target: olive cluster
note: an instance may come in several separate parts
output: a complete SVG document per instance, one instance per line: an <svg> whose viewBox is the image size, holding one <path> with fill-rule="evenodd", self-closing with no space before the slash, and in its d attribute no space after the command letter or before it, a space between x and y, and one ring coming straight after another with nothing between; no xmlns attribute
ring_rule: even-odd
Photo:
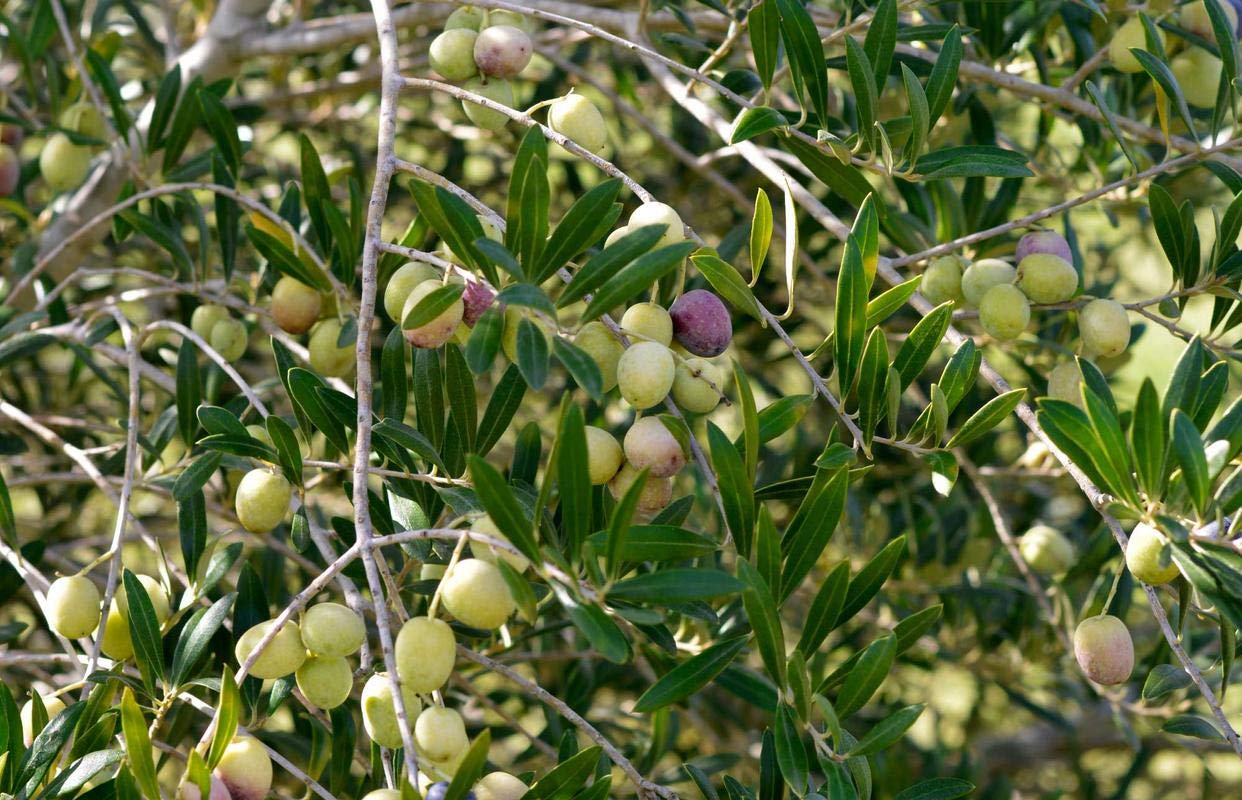
<svg viewBox="0 0 1242 800"><path fill-rule="evenodd" d="M1223 70L1222 61L1211 51L1187 41L1181 50L1170 60L1169 65L1186 101L1191 105L1202 108L1211 108L1215 106ZM1130 50L1135 49L1146 50L1146 30L1140 17L1134 16L1127 20L1117 31L1109 46L1109 58L1115 69L1125 73L1138 73L1143 71L1142 65ZM1215 42L1215 35L1205 3L1200 0L1180 6L1177 13L1177 23L1183 29L1196 36L1209 42ZM1238 10L1229 2L1220 3L1230 28L1236 32L1238 23ZM1169 46L1163 29L1156 27L1155 31L1162 47Z"/></svg>
<svg viewBox="0 0 1242 800"><path fill-rule="evenodd" d="M659 406L669 395L682 410L699 415L712 411L720 400L729 373L711 359L724 353L732 338L731 316L725 304L712 292L699 289L683 293L667 309L653 301L634 304L624 311L617 331L600 321L589 321L578 330L572 342L596 362L605 393L616 388L629 406L639 412ZM641 495L640 510L651 514L670 502L672 490L671 478L685 463L684 452L676 437L656 418L639 419L625 437L624 447L606 430L588 426L587 439L593 484L608 484L615 495L623 495L643 468L649 476ZM443 274L428 264L412 262L399 267L388 280L383 293L384 310L399 325L421 301L448 282L465 283L462 295L434 318L402 331L407 341L417 348L436 348L450 341L465 342L473 325L493 303L496 295L490 288L461 269ZM652 247L660 247L684 241L684 225L675 210L665 204L653 202L638 206L626 224L609 235L605 247L636 228L652 225L665 225L665 233ZM548 338L554 335L550 324L523 306L505 307L501 349L511 361L517 361L518 328L529 317ZM479 218L486 234L499 241L500 231L484 217ZM455 256L445 249L442 257L451 261Z"/></svg>
<svg viewBox="0 0 1242 800"><path fill-rule="evenodd" d="M504 10L485 10L470 6L462 6L451 13L446 21L444 30L432 41L428 54L430 67L448 81L462 84L462 89L512 108L515 102L513 88L509 80L518 76L530 61L533 51L530 23L524 16ZM481 128L494 131L503 128L509 117L476 103L463 101L463 111L472 123Z"/></svg>
<svg viewBox="0 0 1242 800"><path fill-rule="evenodd" d="M1079 281L1068 243L1060 234L1047 230L1029 232L1019 240L1014 257L1017 267L999 258L987 258L970 263L960 256L950 255L934 259L925 270L919 290L934 303L952 302L978 309L979 321L985 331L995 339L1010 340L1019 336L1029 325L1033 304L1044 305L1063 303L1074 297ZM1130 341L1130 324L1125 307L1111 299L1093 298L1078 309L1078 326L1083 356L1091 359L1116 357L1124 352ZM1049 377L1049 395L1075 403L1081 403L1079 388L1082 378L1077 364L1071 359L1053 369Z"/></svg>
<svg viewBox="0 0 1242 800"><path fill-rule="evenodd" d="M1074 652L1080 667L1089 679L1101 685L1113 685L1127 682L1134 666L1134 648L1130 633L1122 620L1108 614L1084 619L1075 631ZM1179 577L1179 569L1171 557L1172 547L1165 533L1145 522L1140 522L1130 533L1125 552L1126 567L1136 579L1151 585L1163 585ZM1019 548L1025 562L1038 574L1051 577L1063 575L1077 563L1076 547L1063 532L1047 524L1037 524L1026 531L1019 540Z"/></svg>
<svg viewBox="0 0 1242 800"><path fill-rule="evenodd" d="M352 339L342 340L343 323L335 316L320 317L328 304L318 291L287 274L278 280L270 293L269 308L272 319L281 330L293 335L310 334L307 345L309 365L322 376L345 378L352 373L357 360ZM250 332L243 320L234 317L225 306L208 304L197 307L191 317L191 329L227 361L233 362L243 357L249 343Z"/></svg>

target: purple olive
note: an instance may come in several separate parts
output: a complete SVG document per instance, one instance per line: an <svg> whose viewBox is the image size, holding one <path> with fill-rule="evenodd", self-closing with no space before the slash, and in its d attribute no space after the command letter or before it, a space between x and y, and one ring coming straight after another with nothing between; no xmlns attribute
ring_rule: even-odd
<svg viewBox="0 0 1242 800"><path fill-rule="evenodd" d="M463 323L472 328L478 320L492 305L496 294L481 281L472 280L467 282L462 298L464 304Z"/></svg>
<svg viewBox="0 0 1242 800"><path fill-rule="evenodd" d="M1063 236L1055 231L1049 230L1036 230L1023 235L1019 241L1015 252L1014 261L1020 263L1026 256L1036 253L1044 253L1058 256L1071 264L1073 263L1073 259L1069 244Z"/></svg>
<svg viewBox="0 0 1242 800"><path fill-rule="evenodd" d="M669 309L673 323L675 339L688 351L696 355L710 358L721 354L729 345L732 335L731 316L726 306L715 294L706 290L692 290L678 297Z"/></svg>

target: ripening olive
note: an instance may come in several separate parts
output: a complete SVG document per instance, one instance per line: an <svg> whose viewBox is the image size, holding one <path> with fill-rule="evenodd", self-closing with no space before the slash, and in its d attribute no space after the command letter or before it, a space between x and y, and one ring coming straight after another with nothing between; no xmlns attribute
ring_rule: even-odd
<svg viewBox="0 0 1242 800"><path fill-rule="evenodd" d="M398 672L402 685L417 694L429 693L442 687L451 673L456 657L456 641L451 628L442 620L423 616L410 618L398 633L394 648Z"/></svg>
<svg viewBox="0 0 1242 800"><path fill-rule="evenodd" d="M319 317L322 303L322 299L318 291L290 276L283 276L275 285L271 293L270 310L278 327L290 334L299 335L309 330Z"/></svg>
<svg viewBox="0 0 1242 800"><path fill-rule="evenodd" d="M29 747L37 734L33 729L34 725L33 717L34 713L33 699L24 703L19 713L25 747ZM49 722L67 707L64 702L59 696L45 695L40 694L40 699L45 710Z"/></svg>
<svg viewBox="0 0 1242 800"><path fill-rule="evenodd" d="M312 330L308 344L309 357L308 361L313 370L326 377L343 377L349 374L356 364L356 350L353 342L347 342L343 345L339 344L342 327L340 322L334 318L326 318L316 324Z"/></svg>
<svg viewBox="0 0 1242 800"><path fill-rule="evenodd" d="M429 47L428 56L429 64L433 70L449 81L463 81L472 77L478 72L474 57L474 47L479 34L475 31L467 28L447 29L434 38Z"/></svg>
<svg viewBox="0 0 1242 800"><path fill-rule="evenodd" d="M1073 258L1069 243L1062 235L1052 230L1042 229L1028 232L1021 237L1016 247L1014 258L1019 263L1030 254L1037 253L1045 253L1057 256L1072 264Z"/></svg>
<svg viewBox="0 0 1242 800"><path fill-rule="evenodd" d="M1076 555L1074 546L1062 532L1047 525L1040 524L1032 527L1019 539L1019 546L1023 558L1036 573L1047 576L1057 575L1066 572L1074 563Z"/></svg>
<svg viewBox="0 0 1242 800"><path fill-rule="evenodd" d="M962 298L962 274L965 260L956 255L945 255L932 260L924 271L919 286L919 291L931 302L936 305L948 302L959 302Z"/></svg>
<svg viewBox="0 0 1242 800"><path fill-rule="evenodd" d="M428 706L417 718L414 731L416 743L421 754L434 761L442 762L450 760L468 747L469 743L463 719L457 711L441 706Z"/></svg>
<svg viewBox="0 0 1242 800"><path fill-rule="evenodd" d="M999 259L989 258L972 263L963 273L961 283L962 296L967 304L977 308L988 290L997 285L1012 283L1015 276L1015 270L1010 264Z"/></svg>
<svg viewBox="0 0 1242 800"><path fill-rule="evenodd" d="M478 800L519 800L528 791L529 787L519 779L512 775L501 771L495 771L479 779L474 788Z"/></svg>
<svg viewBox="0 0 1242 800"><path fill-rule="evenodd" d="M1021 290L1011 284L1000 284L990 288L983 297L979 307L979 315L980 323L988 334L998 339L1006 340L1016 338L1025 330L1030 320L1030 302Z"/></svg>
<svg viewBox="0 0 1242 800"><path fill-rule="evenodd" d="M684 226L678 213L669 205L658 202L648 202L641 205L633 211L628 221L628 228L632 231L645 226L656 225L665 225L665 231L654 247L659 248L685 241Z"/></svg>
<svg viewBox="0 0 1242 800"><path fill-rule="evenodd" d="M361 710L365 729L369 737L378 744L391 749L403 746L396 710L394 695L388 673L378 672L370 677L364 685L361 695ZM407 719L414 720L420 712L422 705L417 693L402 680L401 692Z"/></svg>
<svg viewBox="0 0 1242 800"><path fill-rule="evenodd" d="M519 574L526 570L529 565L529 561L524 555L501 548L476 540L471 540L471 549L474 557L493 564L497 563L497 559L502 559ZM470 530L484 534L503 543L511 543L507 536L501 532L489 515L483 515L471 523ZM443 577L443 572L438 577Z"/></svg>
<svg viewBox="0 0 1242 800"><path fill-rule="evenodd" d="M672 386L675 376L675 361L671 352L667 347L655 342L639 342L628 347L619 360L617 368L617 379L622 397L634 408L641 410L657 405L664 400Z"/></svg>
<svg viewBox="0 0 1242 800"><path fill-rule="evenodd" d="M1074 647L1076 659L1080 667L1089 679L1101 685L1115 685L1125 683L1130 677L1134 663L1134 650L1132 638L1123 621L1112 615L1101 615L1084 619L1078 626L1074 635Z"/></svg>
<svg viewBox="0 0 1242 800"><path fill-rule="evenodd" d="M59 578L51 584L46 595L46 610L49 627L58 634L71 640L88 635L98 627L101 613L101 596L95 584L86 576L76 575Z"/></svg>
<svg viewBox="0 0 1242 800"><path fill-rule="evenodd" d="M688 412L701 414L710 412L718 405L728 377L726 372L720 367L705 359L693 357L678 362L672 392L673 399L679 407Z"/></svg>
<svg viewBox="0 0 1242 800"><path fill-rule="evenodd" d="M303 616L301 627L302 640L307 650L315 656L326 657L344 657L357 652L366 639L366 629L363 620L355 611L341 604L330 602L322 602L310 607Z"/></svg>
<svg viewBox="0 0 1242 800"><path fill-rule="evenodd" d="M666 346L671 344L673 333L673 322L668 310L656 303L646 302L636 304L626 309L621 319L620 326L627 337L634 341L643 340L657 342Z"/></svg>
<svg viewBox="0 0 1242 800"><path fill-rule="evenodd" d="M292 494L292 488L288 480L281 475L262 469L253 469L245 475L238 486L235 498L235 508L240 523L249 531L256 533L263 533L271 530L283 521L288 510Z"/></svg>
<svg viewBox="0 0 1242 800"><path fill-rule="evenodd" d="M620 467L623 460L622 447L608 431L592 426L586 426L585 430L588 456L588 470L592 485L602 485L610 481Z"/></svg>
<svg viewBox="0 0 1242 800"><path fill-rule="evenodd" d="M306 660L306 651L301 638L299 626L291 621L287 621L258 656L247 673L263 680L282 678L297 671ZM250 628L239 637L235 646L235 656L239 665L244 664L267 633L275 625L275 620L267 620Z"/></svg>
<svg viewBox="0 0 1242 800"><path fill-rule="evenodd" d="M312 657L307 658L295 673L296 683L305 698L313 705L325 710L335 708L347 700L353 688L353 674L348 661L342 657Z"/></svg>
<svg viewBox="0 0 1242 800"><path fill-rule="evenodd" d="M41 151L39 160L40 171L50 188L56 192L63 192L74 188L81 184L89 171L92 154L88 146L74 144L65 133L58 132L50 136Z"/></svg>
<svg viewBox="0 0 1242 800"><path fill-rule="evenodd" d="M639 495L637 510L646 515L654 514L666 507L672 498L672 478L657 478L649 474ZM634 482L640 471L625 463L609 483L609 489L615 499L620 500Z"/></svg>
<svg viewBox="0 0 1242 800"><path fill-rule="evenodd" d="M1071 298L1078 288L1078 274L1072 264L1059 256L1046 253L1032 253L1024 258L1018 265L1016 280L1018 288L1034 303L1047 304L1062 302Z"/></svg>
<svg viewBox="0 0 1242 800"><path fill-rule="evenodd" d="M408 262L396 270L389 278L384 291L383 302L385 311L394 322L401 323L401 313L410 294L416 286L426 281L439 280L440 274L436 269L427 264L419 262Z"/></svg>
<svg viewBox="0 0 1242 800"><path fill-rule="evenodd" d="M636 469L647 469L650 475L657 477L668 477L677 473L686 464L686 456L680 443L659 417L645 417L635 421L625 435L623 445L626 461Z"/></svg>
<svg viewBox="0 0 1242 800"><path fill-rule="evenodd" d="M487 630L497 629L506 622L515 610L515 601L500 571L492 564L477 558L460 560L450 568L441 582L440 591L445 608L461 622L472 627Z"/></svg>
<svg viewBox="0 0 1242 800"><path fill-rule="evenodd" d="M263 745L256 739L250 736L237 736L226 748L214 771L215 775L223 781L228 790L231 800L263 800L270 793L273 777L271 759Z"/></svg>
<svg viewBox="0 0 1242 800"><path fill-rule="evenodd" d="M415 286L408 297L401 313L404 338L414 347L432 349L445 344L452 336L457 327L461 323L464 312L464 304L459 296L446 308L433 318L419 326L407 328L403 327L405 320L418 306L420 302L444 285L440 280L429 280Z"/></svg>
<svg viewBox="0 0 1242 800"><path fill-rule="evenodd" d="M697 289L681 294L668 309L672 320L674 336L679 344L694 355L709 358L717 356L725 351L732 340L732 329L731 316L727 308L717 295L707 290Z"/></svg>
<svg viewBox="0 0 1242 800"><path fill-rule="evenodd" d="M1145 523L1140 523L1131 531L1126 551L1126 564L1133 576L1142 582L1153 585L1160 585L1170 582L1180 574L1178 566L1166 554L1167 543L1163 534L1153 527Z"/></svg>
<svg viewBox="0 0 1242 800"><path fill-rule="evenodd" d="M1124 73L1137 73L1143 71L1143 67L1131 51L1132 49L1147 50L1145 26L1139 16L1134 16L1125 22L1116 32L1109 45L1108 51L1109 57L1115 68ZM1166 43L1166 38L1162 29L1155 27L1159 39L1162 45Z"/></svg>
<svg viewBox="0 0 1242 800"><path fill-rule="evenodd" d="M608 392L617 385L617 368L625 348L605 325L599 321L592 321L583 326L574 338L574 344L590 356L599 369L602 380L602 391Z"/></svg>
<svg viewBox="0 0 1242 800"><path fill-rule="evenodd" d="M1089 355L1108 357L1119 355L1126 349L1130 338L1130 325L1126 310L1120 303L1106 299L1094 299L1081 309L1078 319L1079 329L1084 348Z"/></svg>
<svg viewBox="0 0 1242 800"><path fill-rule="evenodd" d="M604 119L598 108L587 98L579 94L572 93L555 100L548 109L548 126L554 131L561 134L591 153L600 153L607 145L607 131Z"/></svg>

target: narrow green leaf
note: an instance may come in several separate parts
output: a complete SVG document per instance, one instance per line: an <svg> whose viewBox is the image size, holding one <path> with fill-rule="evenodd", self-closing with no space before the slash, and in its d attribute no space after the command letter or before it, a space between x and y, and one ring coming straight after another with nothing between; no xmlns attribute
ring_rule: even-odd
<svg viewBox="0 0 1242 800"><path fill-rule="evenodd" d="M930 128L930 110L928 100L921 84L909 67L902 63L901 67L903 83L905 89L911 120L911 135L904 149L904 153L907 164L911 166L916 163L924 148Z"/></svg>
<svg viewBox="0 0 1242 800"><path fill-rule="evenodd" d="M975 785L968 781L956 778L936 778L923 781L902 791L895 795L893 800L955 800L970 794L974 791Z"/></svg>
<svg viewBox="0 0 1242 800"><path fill-rule="evenodd" d="M560 498L561 528L570 562L577 563L580 557L582 546L591 529L591 491L585 426L581 409L578 405L572 404L564 415L558 437L557 473Z"/></svg>
<svg viewBox="0 0 1242 800"><path fill-rule="evenodd" d="M492 392L480 423L476 440L476 450L479 456L486 455L502 437L526 393L527 385L521 375L519 368L515 365L510 365Z"/></svg>
<svg viewBox="0 0 1242 800"><path fill-rule="evenodd" d="M449 283L435 289L425 296L405 315L401 322L401 330L412 330L423 326L435 319L456 304L461 298L465 288L463 284L455 283Z"/></svg>
<svg viewBox="0 0 1242 800"><path fill-rule="evenodd" d="M631 299L640 292L648 288L678 266L696 247L694 242L687 241L663 247L640 256L606 281L597 291L580 318L580 324L584 324L600 316L616 306Z"/></svg>
<svg viewBox="0 0 1242 800"><path fill-rule="evenodd" d="M145 800L162 800L157 782L151 742L148 734L145 720L134 696L131 688L127 686L123 692L120 710L127 760Z"/></svg>
<svg viewBox="0 0 1242 800"><path fill-rule="evenodd" d="M530 560L537 563L542 561L531 525L511 489L499 472L477 455L470 455L469 460L469 470L477 494L488 514L503 534Z"/></svg>
<svg viewBox="0 0 1242 800"><path fill-rule="evenodd" d="M1026 389L1015 389L993 398L971 416L950 439L946 446L950 449L962 446L982 436L1008 417L1022 400L1025 395Z"/></svg>
<svg viewBox="0 0 1242 800"><path fill-rule="evenodd" d="M864 50L869 62L874 66L874 79L876 86L882 89L888 76L897 39L898 17L896 0L880 0L867 27L867 31L864 43Z"/></svg>
<svg viewBox="0 0 1242 800"><path fill-rule="evenodd" d="M768 586L756 569L747 561L743 559L738 561L739 576L746 587L743 593L743 603L766 669L779 688L786 686L786 658L784 638L776 602Z"/></svg>
<svg viewBox="0 0 1242 800"><path fill-rule="evenodd" d="M532 126L524 136L514 159L507 200L505 246L517 256L524 270L529 274L537 273L548 232L549 185L547 177L548 165L547 143L540 126Z"/></svg>
<svg viewBox="0 0 1242 800"><path fill-rule="evenodd" d="M1202 516L1206 511L1211 489L1211 482L1203 442L1197 429L1187 414L1180 409L1175 409L1172 418L1172 449L1182 469L1183 483L1197 511Z"/></svg>
<svg viewBox="0 0 1242 800"><path fill-rule="evenodd" d="M939 306L918 322L910 332L900 348L893 362L893 366L900 376L900 380L897 389L903 392L922 371L933 353L943 339L952 318L952 303L946 303Z"/></svg>
<svg viewBox="0 0 1242 800"><path fill-rule="evenodd" d="M917 720L925 707L924 703L904 707L893 713L878 723L856 744L847 751L847 756L865 756L873 754L895 743Z"/></svg>
<svg viewBox="0 0 1242 800"><path fill-rule="evenodd" d="M738 115L734 122L730 137L730 143L735 144L752 139L769 131L786 127L789 123L785 116L777 110L766 106L752 106L743 109Z"/></svg>
<svg viewBox="0 0 1242 800"><path fill-rule="evenodd" d="M960 30L955 24L944 37L940 51L927 82L926 93L929 106L928 127L933 127L949 104L957 79L959 66L963 53Z"/></svg>
<svg viewBox="0 0 1242 800"><path fill-rule="evenodd" d="M608 597L635 602L648 602L660 605L710 599L735 594L743 589L743 584L727 573L716 569L704 568L669 568L653 572L645 573L617 582L608 592Z"/></svg>
<svg viewBox="0 0 1242 800"><path fill-rule="evenodd" d="M620 178L612 178L595 186L576 201L565 214L551 234L541 255L539 269L534 272L534 283L541 283L553 275L560 268L588 247L597 237L601 219L605 218L613 207L622 184Z"/></svg>
<svg viewBox="0 0 1242 800"><path fill-rule="evenodd" d="M906 548L906 538L903 534L887 545L866 565L858 573L850 583L844 607L840 616L836 621L835 626L843 624L854 616L873 598L896 567Z"/></svg>
<svg viewBox="0 0 1242 800"><path fill-rule="evenodd" d="M794 794L801 797L806 794L809 782L809 766L807 760L806 751L793 714L787 705L781 704L777 711L774 728L777 761L784 779Z"/></svg>
<svg viewBox="0 0 1242 800"><path fill-rule="evenodd" d="M763 0L752 6L748 14L748 32L751 44L751 49L760 79L765 89L770 89L778 59L780 31L780 22L775 0Z"/></svg>
<svg viewBox="0 0 1242 800"><path fill-rule="evenodd" d="M571 621L586 637L592 648L607 660L616 664L627 664L632 658L632 650L628 639L615 622L598 606L573 602L569 605L568 610Z"/></svg>
<svg viewBox="0 0 1242 800"><path fill-rule="evenodd" d="M725 434L709 420L707 425L712 464L718 478L728 526L731 531L739 552L744 557L748 557L752 544L755 519L753 485L737 450Z"/></svg>
<svg viewBox="0 0 1242 800"><path fill-rule="evenodd" d="M608 280L640 256L648 252L661 237L666 226L652 225L633 230L594 256L575 274L556 302L557 308L563 308L593 292Z"/></svg>
<svg viewBox="0 0 1242 800"><path fill-rule="evenodd" d="M840 272L838 278L834 333L836 340L836 364L842 395L848 394L852 387L865 344L866 331L867 281L862 254L857 240L852 234L847 240Z"/></svg>
<svg viewBox="0 0 1242 800"><path fill-rule="evenodd" d="M875 641L864 650L857 663L847 676L834 704L838 716L843 720L864 706L886 678L895 658L897 645L895 636L889 634Z"/></svg>
<svg viewBox="0 0 1242 800"><path fill-rule="evenodd" d="M723 671L737 656L745 645L748 637L734 637L717 643L678 665L666 673L640 696L633 709L638 713L649 713L687 698L704 687Z"/></svg>
<svg viewBox="0 0 1242 800"><path fill-rule="evenodd" d="M229 664L224 664L220 682L220 692L216 710L216 725L208 751L206 762L209 769L214 769L219 763L228 747L232 742L237 730L239 716L241 712L241 697Z"/></svg>
<svg viewBox="0 0 1242 800"><path fill-rule="evenodd" d="M855 106L858 117L858 133L863 140L869 142L873 140L878 100L874 68L862 46L851 36L845 36L847 70L853 91Z"/></svg>
<svg viewBox="0 0 1242 800"><path fill-rule="evenodd" d="M151 601L144 586L132 572L127 569L122 576L128 610L128 625L134 649L135 657L149 691L153 693L155 682L164 678L163 651L159 624Z"/></svg>

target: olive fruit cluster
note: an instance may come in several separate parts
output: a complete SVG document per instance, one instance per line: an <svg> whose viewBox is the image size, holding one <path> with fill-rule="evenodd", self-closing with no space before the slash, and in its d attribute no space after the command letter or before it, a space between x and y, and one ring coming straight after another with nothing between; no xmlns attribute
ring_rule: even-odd
<svg viewBox="0 0 1242 800"><path fill-rule="evenodd" d="M88 100L82 99L62 112L59 122L60 131L52 134L46 141L40 153L39 161L40 171L48 185L54 192L63 192L78 187L86 177L95 148L94 144L80 143L81 138L100 141L106 137L106 126L102 115ZM69 134L76 134L78 142Z"/></svg>
<svg viewBox="0 0 1242 800"><path fill-rule="evenodd" d="M191 316L191 329L226 361L233 362L241 358L246 350L249 336L245 323L241 320L233 317L225 306L213 304L205 304L196 308Z"/></svg>
<svg viewBox="0 0 1242 800"><path fill-rule="evenodd" d="M1181 50L1170 60L1169 65L1183 96L1190 105L1205 108L1214 108L1223 72L1223 65L1220 59L1210 51L1187 41ZM1131 53L1132 49L1147 50L1146 30L1140 17L1134 16L1127 20L1117 31L1109 46L1109 58L1114 67L1123 73L1139 73L1143 71L1142 63ZM1186 31L1209 42L1215 42L1215 34L1207 8L1202 0L1181 5L1177 14L1177 24ZM1224 13L1230 30L1237 32L1238 11L1230 2L1220 2L1220 6ZM1167 48L1169 44L1162 28L1154 27L1161 47Z"/></svg>
<svg viewBox="0 0 1242 800"><path fill-rule="evenodd" d="M462 84L465 90L511 108L515 101L512 87L508 80L519 75L532 58L533 46L527 20L519 15L504 10L483 10L470 6L457 8L447 19L444 30L434 38L429 48L428 57L431 68L446 80ZM473 124L487 130L500 130L508 121L508 116L473 102L463 101L463 111Z"/></svg>
<svg viewBox="0 0 1242 800"><path fill-rule="evenodd" d="M385 311L393 321L402 326L405 339L414 347L428 349L440 347L455 338L463 343L467 340L470 330L494 301L496 295L485 283L473 277L466 279L457 273L442 275L436 268L424 263L410 262L397 269L389 278L382 299ZM450 283L465 283L461 295L433 318L417 326L404 328L404 320L431 294L445 285L446 280ZM490 237L499 240L500 232L489 222L484 228ZM452 258L451 252L445 252L446 261Z"/></svg>
<svg viewBox="0 0 1242 800"><path fill-rule="evenodd" d="M1006 260L989 258L970 263L958 255L943 256L933 260L925 270L919 290L934 303L954 302L978 309L980 323L987 333L997 339L1008 340L1018 337L1029 325L1032 304L1055 304L1070 300L1078 289L1078 275L1073 265L1069 245L1063 237L1052 231L1042 230L1028 233L1021 238L1015 251L1016 269ZM1129 343L1130 329L1125 307L1109 299L1091 299L1079 310L1078 322L1084 354L1089 357L1112 357L1122 354Z"/></svg>
<svg viewBox="0 0 1242 800"><path fill-rule="evenodd" d="M333 709L346 701L353 689L353 673L348 658L362 646L366 639L366 630L362 618L348 607L332 602L323 602L310 607L303 615L301 625L288 620L255 659L249 670L250 675L265 680L282 678L292 674L301 693L309 703L323 709ZM252 627L239 637L235 646L235 656L239 665L244 664L275 625L276 620L267 620Z"/></svg>

